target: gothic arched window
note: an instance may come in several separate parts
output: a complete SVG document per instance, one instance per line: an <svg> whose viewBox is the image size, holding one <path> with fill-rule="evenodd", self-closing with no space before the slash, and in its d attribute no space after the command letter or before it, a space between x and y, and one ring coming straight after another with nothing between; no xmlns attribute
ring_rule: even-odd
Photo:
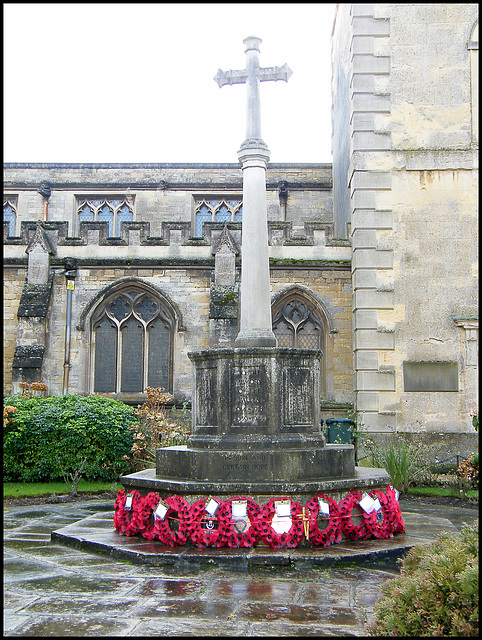
<svg viewBox="0 0 482 640"><path fill-rule="evenodd" d="M278 339L278 347L306 349L321 349L323 345L323 327L319 314L313 305L309 301L297 294L293 294L284 298L274 306L272 315L273 319L273 331Z"/></svg>
<svg viewBox="0 0 482 640"><path fill-rule="evenodd" d="M278 342L278 347L283 348L308 349L320 349L323 353L320 369L321 379L321 389L322 397L326 398L328 392L327 369L327 362L331 361L329 341L327 337L330 332L329 320L322 305L315 300L310 294L297 287L293 287L278 299L272 306L272 327Z"/></svg>
<svg viewBox="0 0 482 640"><path fill-rule="evenodd" d="M129 285L108 295L97 308L91 317L92 347L92 389L94 393L139 394L143 392L147 386L162 387L168 391L172 391L172 350L174 319L158 295L137 285Z"/></svg>

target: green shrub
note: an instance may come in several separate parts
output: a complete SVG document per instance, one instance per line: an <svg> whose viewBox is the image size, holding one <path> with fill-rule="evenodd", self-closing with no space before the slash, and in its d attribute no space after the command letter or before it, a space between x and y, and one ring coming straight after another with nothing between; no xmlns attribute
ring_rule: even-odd
<svg viewBox="0 0 482 640"><path fill-rule="evenodd" d="M89 396L65 395L58 397L36 398L18 395L5 398L4 405L17 408L15 412L10 409L8 420L4 422L4 481L32 482L60 480L79 471L83 460L82 475L88 480L113 480L129 470L129 457L133 441L129 427L135 420L132 408L121 402L100 396Z"/></svg>
<svg viewBox="0 0 482 640"><path fill-rule="evenodd" d="M415 545L402 561L400 575L384 583L381 588L382 596L376 604L374 609L375 621L367 628L371 635L380 636L478 636L479 623L478 594L478 520L472 525L465 525L460 534L442 533L437 540L427 545Z"/></svg>

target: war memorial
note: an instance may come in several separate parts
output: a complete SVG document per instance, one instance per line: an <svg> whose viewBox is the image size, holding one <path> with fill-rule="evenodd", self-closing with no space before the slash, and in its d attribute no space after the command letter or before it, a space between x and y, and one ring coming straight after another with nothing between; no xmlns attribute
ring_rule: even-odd
<svg viewBox="0 0 482 640"><path fill-rule="evenodd" d="M274 546L295 546L301 541L292 532L303 533L308 540L311 530L327 530L336 522L323 544L341 541L344 520L350 520L352 528L363 526L360 504L364 498L372 508L367 511L380 537L392 536L398 525L402 531L403 521L395 526L395 511L399 511L394 490L388 497L384 494L390 479L383 469L362 469L355 466L354 446L350 444L328 444L321 430L320 407L320 364L323 354L320 350L279 348L272 327L270 298L265 173L270 151L261 137L259 82L270 80L287 80L292 72L287 66L266 68L259 67L259 37L249 37L244 40L247 67L240 71L218 71L215 79L219 85L244 83L247 90L247 118L246 137L238 153L243 172L243 196L241 296L240 328L234 347L189 353L195 370L193 396L193 433L186 445L157 449L156 470L145 470L120 478L124 487L117 504L117 530L125 535L156 530L156 521L172 521L159 526L165 531L154 538L179 542L187 539L186 533L178 534L185 517L191 524L190 539L201 546L227 546L231 531L238 545L251 546L259 541L261 531L270 531L278 539ZM337 501L347 494L356 499L348 516L339 514ZM355 505L359 512L357 526L352 510ZM313 510L306 511L305 505L310 499ZM362 537L371 537L366 528ZM261 542L272 539L261 536Z"/></svg>
<svg viewBox="0 0 482 640"><path fill-rule="evenodd" d="M245 69L216 73L218 86L242 84L247 96L247 132L235 165L5 163L4 172L4 394L18 393L20 383L44 380L51 394L101 394L135 405L142 403L145 386L163 387L179 401L192 403L193 433L186 447L158 451L156 469L122 477L127 493L119 501L117 529L132 536L139 499L151 495L150 512L176 496L200 511L216 497L213 509L232 526L232 501L246 503L265 519L280 518L309 524L331 499L339 506L349 495L388 491L386 473L356 467L353 446L326 441L319 422L357 415L369 436L380 443L394 437L418 438L437 447L441 457L473 452L477 444L471 420L478 407L477 211L478 159L478 25L476 5L341 5L337 7L332 40L333 164L275 164L261 136L259 85L264 81L289 80L289 67L259 67L257 39L248 39ZM156 520L149 514L152 535L168 535L160 508ZM374 533L383 533L376 509L366 516ZM235 504L238 520L246 519L246 504ZM345 513L358 510L351 497ZM129 493L134 506L124 510ZM317 517L315 534L323 538ZM216 527L214 514L205 523Z"/></svg>

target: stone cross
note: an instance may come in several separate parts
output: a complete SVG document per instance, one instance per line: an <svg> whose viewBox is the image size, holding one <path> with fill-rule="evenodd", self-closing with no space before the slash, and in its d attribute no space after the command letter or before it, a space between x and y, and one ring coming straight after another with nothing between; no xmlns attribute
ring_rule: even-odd
<svg viewBox="0 0 482 640"><path fill-rule="evenodd" d="M265 81L288 80L292 73L288 66L261 68L259 64L259 50L260 38L250 36L244 40L246 57L246 69L240 70L218 71L214 79L220 87L229 84L247 84L246 139L241 145L238 155L243 171L243 204L241 265L240 330L235 342L235 347L275 347L277 343L272 327L270 298L266 187L266 169L270 154L267 146L261 138L259 82Z"/></svg>
<svg viewBox="0 0 482 640"><path fill-rule="evenodd" d="M251 35L242 42L246 45L246 68L242 70L233 70L223 71L219 69L214 79L221 88L227 84L231 85L236 84L247 84L247 120L246 139L261 139L260 122L260 109L259 82L283 80L287 82L292 73L291 69L285 64L280 67L271 67L261 68L259 65L259 45L262 41L261 39Z"/></svg>

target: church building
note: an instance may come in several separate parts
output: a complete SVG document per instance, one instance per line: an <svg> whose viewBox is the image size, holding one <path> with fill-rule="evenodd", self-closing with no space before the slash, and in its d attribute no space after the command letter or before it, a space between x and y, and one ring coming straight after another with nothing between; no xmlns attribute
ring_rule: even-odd
<svg viewBox="0 0 482 640"><path fill-rule="evenodd" d="M472 453L476 439L471 417L478 412L478 225L478 4L388 4L338 4L332 34L332 164L268 164L266 179L272 325L279 347L322 350L320 403L322 419L356 416L365 429L376 437L396 433L416 433L452 452ZM44 381L50 394L104 394L136 405L143 402L146 386L166 388L178 403L191 401L193 374L188 352L233 346L238 331L243 209L243 178L240 164L74 164L6 163L4 167L4 394L18 393L20 382Z"/></svg>

